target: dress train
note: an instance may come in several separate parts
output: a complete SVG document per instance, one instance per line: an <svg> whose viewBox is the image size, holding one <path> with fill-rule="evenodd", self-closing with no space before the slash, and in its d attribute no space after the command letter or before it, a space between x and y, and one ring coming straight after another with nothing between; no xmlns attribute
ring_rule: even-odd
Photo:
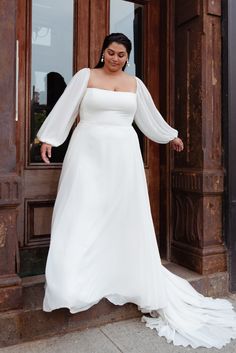
<svg viewBox="0 0 236 353"><path fill-rule="evenodd" d="M142 322L145 322L147 327L157 330L159 336L164 336L168 342L172 342L176 346L181 345L185 347L189 345L194 348L203 347L210 348L215 347L220 349L232 339L236 339L236 314L231 303L227 300L223 299L214 299L210 297L205 297L198 292L184 279L172 273L162 266L163 280L166 289L167 299L167 306L162 309L149 312L152 317L142 316Z"/></svg>

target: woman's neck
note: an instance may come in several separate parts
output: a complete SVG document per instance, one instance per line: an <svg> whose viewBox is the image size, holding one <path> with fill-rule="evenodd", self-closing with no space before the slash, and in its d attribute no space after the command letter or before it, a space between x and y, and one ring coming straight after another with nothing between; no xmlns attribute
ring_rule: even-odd
<svg viewBox="0 0 236 353"><path fill-rule="evenodd" d="M122 74L123 72L121 68L121 70L113 71L110 70L106 67L104 66L101 68L105 74L111 76L111 75L114 76L118 76Z"/></svg>

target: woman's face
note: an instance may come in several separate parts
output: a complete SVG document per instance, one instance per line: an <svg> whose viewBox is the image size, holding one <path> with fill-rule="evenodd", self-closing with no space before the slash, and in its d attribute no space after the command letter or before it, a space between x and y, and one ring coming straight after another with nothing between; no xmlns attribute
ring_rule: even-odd
<svg viewBox="0 0 236 353"><path fill-rule="evenodd" d="M126 49L124 45L113 42L104 50L104 66L109 69L109 70L114 72L122 69L128 59L128 54Z"/></svg>

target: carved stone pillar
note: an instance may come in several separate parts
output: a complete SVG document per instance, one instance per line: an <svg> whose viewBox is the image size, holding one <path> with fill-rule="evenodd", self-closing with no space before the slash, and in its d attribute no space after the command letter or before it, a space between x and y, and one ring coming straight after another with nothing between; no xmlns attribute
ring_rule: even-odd
<svg viewBox="0 0 236 353"><path fill-rule="evenodd" d="M171 250L172 260L202 274L207 274L226 270L226 252L222 239L222 197L224 182L224 174L222 165L221 120L221 0L175 0L176 17L175 52L175 124L178 128L185 144L185 152L175 155L174 169L172 175L174 218L173 236Z"/></svg>
<svg viewBox="0 0 236 353"><path fill-rule="evenodd" d="M20 179L17 173L16 167L17 163L16 156L16 139L15 102L15 58L16 54L15 49L15 42L16 0L0 0L0 40L1 44L0 61L0 94L1 98L0 115L0 148L1 152L0 157L0 310L14 309L21 305L21 281L16 273L17 245L17 233L16 228L17 210L16 208L20 201Z"/></svg>

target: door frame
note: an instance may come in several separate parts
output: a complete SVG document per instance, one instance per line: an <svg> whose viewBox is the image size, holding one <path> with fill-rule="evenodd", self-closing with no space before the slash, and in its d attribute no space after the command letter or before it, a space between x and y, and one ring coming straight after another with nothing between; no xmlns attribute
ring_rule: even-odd
<svg viewBox="0 0 236 353"><path fill-rule="evenodd" d="M161 85L160 94L160 112L169 124L174 127L175 99L175 48L175 1L169 0L160 0L160 41L162 49L160 53L160 81ZM173 231L172 198L172 188L171 173L174 167L174 152L166 145L160 145L160 181L161 185L160 192L160 217L161 221L160 226L160 252L162 259L171 260L171 243Z"/></svg>
<svg viewBox="0 0 236 353"><path fill-rule="evenodd" d="M235 118L236 114L236 103L233 94L236 90L236 64L236 52L235 45L233 45L236 34L236 25L234 16L236 13L236 4L234 0L223 0L222 4L223 16L222 28L223 30L223 68L222 72L223 88L222 97L223 109L222 113L223 119L224 163L226 171L224 201L224 233L228 249L228 264L230 279L230 290L236 292L236 239L235 235L236 223L236 155L235 156L236 146L235 134L236 128L236 122Z"/></svg>

